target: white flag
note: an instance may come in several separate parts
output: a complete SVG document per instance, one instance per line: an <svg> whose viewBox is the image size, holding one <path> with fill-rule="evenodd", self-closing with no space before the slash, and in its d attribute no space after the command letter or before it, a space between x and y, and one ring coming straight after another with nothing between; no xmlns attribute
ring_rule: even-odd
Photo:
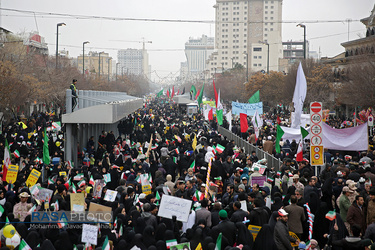
<svg viewBox="0 0 375 250"><path fill-rule="evenodd" d="M300 63L297 71L296 84L294 92L293 100L295 112L294 118L292 121L291 126L292 128L296 128L300 126L301 124L301 118L304 100L305 100L307 89L307 85L306 80L301 63Z"/></svg>
<svg viewBox="0 0 375 250"><path fill-rule="evenodd" d="M230 132L232 128L232 113L230 110L225 116L227 121L228 121L229 127Z"/></svg>
<svg viewBox="0 0 375 250"><path fill-rule="evenodd" d="M254 116L252 118L252 123L253 125L256 138L256 140L258 139L259 135L259 131L260 129L263 125L263 121L260 117L257 110L256 109Z"/></svg>
<svg viewBox="0 0 375 250"><path fill-rule="evenodd" d="M216 109L219 110L223 109L223 107L220 101L220 88L219 90L218 97L218 101Z"/></svg>

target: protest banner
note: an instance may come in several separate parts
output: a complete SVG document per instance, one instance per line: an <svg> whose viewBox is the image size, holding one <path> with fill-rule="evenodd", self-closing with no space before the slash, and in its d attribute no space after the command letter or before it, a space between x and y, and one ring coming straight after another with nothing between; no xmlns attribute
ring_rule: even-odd
<svg viewBox="0 0 375 250"><path fill-rule="evenodd" d="M51 197L52 197L53 191L49 189L45 188L39 187L39 191L37 195L35 195L35 198L39 200L40 201L44 202L46 201L50 201Z"/></svg>
<svg viewBox="0 0 375 250"><path fill-rule="evenodd" d="M184 242L186 243L182 243L175 245L172 246L174 247L171 247L171 250L189 250L191 249L190 244L190 242Z"/></svg>
<svg viewBox="0 0 375 250"><path fill-rule="evenodd" d="M140 176L142 188L142 193L145 193L146 195L151 194L151 187L150 183L148 179L148 175L147 174L144 174L140 175Z"/></svg>
<svg viewBox="0 0 375 250"><path fill-rule="evenodd" d="M158 213L158 216L166 218L172 219L172 216L176 216L178 221L187 222L189 214L190 214L191 205L192 201L190 200L180 198L171 196L164 194L161 199L160 206Z"/></svg>
<svg viewBox="0 0 375 250"><path fill-rule="evenodd" d="M19 167L18 165L9 165L8 168L6 177L6 181L9 183L16 183L14 182L18 179L17 178Z"/></svg>
<svg viewBox="0 0 375 250"><path fill-rule="evenodd" d="M106 192L104 199L104 200L112 202L114 201L116 197L118 192L113 190L109 190L109 188Z"/></svg>
<svg viewBox="0 0 375 250"><path fill-rule="evenodd" d="M33 186L34 185L35 185L39 178L41 174L42 173L36 170L37 169L32 169L31 173L29 175L28 179L26 181L26 185L29 187Z"/></svg>
<svg viewBox="0 0 375 250"><path fill-rule="evenodd" d="M103 175L104 180L106 183L111 182L111 176L108 172L108 174Z"/></svg>
<svg viewBox="0 0 375 250"><path fill-rule="evenodd" d="M251 178L251 185L257 184L260 186L258 187L263 187L265 182L267 181L267 176L253 176L249 177Z"/></svg>
<svg viewBox="0 0 375 250"><path fill-rule="evenodd" d="M107 206L101 205L91 202L89 206L89 212L90 212L87 216L87 218L94 222L111 223L112 221L112 208Z"/></svg>
<svg viewBox="0 0 375 250"><path fill-rule="evenodd" d="M92 245L97 245L98 227L98 226L86 224L83 224L82 227L82 236L81 241L87 243L91 244Z"/></svg>
<svg viewBox="0 0 375 250"><path fill-rule="evenodd" d="M67 171L61 171L60 173L59 171L59 176L65 177L67 175L66 172Z"/></svg>
<svg viewBox="0 0 375 250"><path fill-rule="evenodd" d="M83 212L85 209L85 201L84 194L82 193L74 193L70 194L70 199L71 211L76 212Z"/></svg>
<svg viewBox="0 0 375 250"><path fill-rule="evenodd" d="M249 116L254 116L255 112L258 111L258 114L263 114L263 103L261 102L255 103L249 104L251 103L246 103L232 102L232 114L237 115L238 115L241 113L247 114Z"/></svg>
<svg viewBox="0 0 375 250"><path fill-rule="evenodd" d="M97 180L95 182L93 194L93 197L98 198L100 198L102 193L103 188L105 184L105 181L101 179Z"/></svg>

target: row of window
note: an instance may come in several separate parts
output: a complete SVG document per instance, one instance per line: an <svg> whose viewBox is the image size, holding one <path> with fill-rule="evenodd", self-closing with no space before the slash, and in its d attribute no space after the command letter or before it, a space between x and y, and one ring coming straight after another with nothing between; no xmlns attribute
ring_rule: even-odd
<svg viewBox="0 0 375 250"><path fill-rule="evenodd" d="M269 31L273 31L273 28L270 28ZM265 31L268 31L268 28L265 28Z"/></svg>
<svg viewBox="0 0 375 250"><path fill-rule="evenodd" d="M271 9L274 9L274 6L270 6ZM268 6L265 6L265 9L268 9Z"/></svg>
<svg viewBox="0 0 375 250"><path fill-rule="evenodd" d="M274 11L270 11L270 14L274 14ZM268 11L265 11L265 14L268 14Z"/></svg>
<svg viewBox="0 0 375 250"><path fill-rule="evenodd" d="M271 17L270 16L270 20L273 20L275 18ZM265 20L268 20L268 17L265 17Z"/></svg>
<svg viewBox="0 0 375 250"><path fill-rule="evenodd" d="M263 65L261 64L253 64L254 67L258 67L256 66L260 67Z"/></svg>
<svg viewBox="0 0 375 250"><path fill-rule="evenodd" d="M233 29L233 32L238 32L241 30L237 29ZM222 32L228 32L228 29L222 29ZM245 28L244 31L245 32L248 30Z"/></svg>
<svg viewBox="0 0 375 250"><path fill-rule="evenodd" d="M262 59L262 56L254 56L254 59Z"/></svg>

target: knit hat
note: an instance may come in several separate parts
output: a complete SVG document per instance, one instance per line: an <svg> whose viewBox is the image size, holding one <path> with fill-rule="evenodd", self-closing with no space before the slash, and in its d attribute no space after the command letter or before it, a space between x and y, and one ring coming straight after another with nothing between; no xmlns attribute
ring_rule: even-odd
<svg viewBox="0 0 375 250"><path fill-rule="evenodd" d="M238 189L241 189L245 191L245 187L244 184L240 184L238 187Z"/></svg>
<svg viewBox="0 0 375 250"><path fill-rule="evenodd" d="M219 217L224 219L228 218L226 217L228 216L226 211L222 209L222 210L219 211Z"/></svg>

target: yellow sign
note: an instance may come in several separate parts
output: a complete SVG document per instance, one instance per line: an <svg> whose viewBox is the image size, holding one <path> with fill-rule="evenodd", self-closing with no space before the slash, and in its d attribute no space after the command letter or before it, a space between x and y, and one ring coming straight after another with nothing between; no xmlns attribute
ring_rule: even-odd
<svg viewBox="0 0 375 250"><path fill-rule="evenodd" d="M313 166L323 165L324 163L323 150L323 146L311 146L310 152L311 164Z"/></svg>
<svg viewBox="0 0 375 250"><path fill-rule="evenodd" d="M251 233L253 236L253 240L256 240L254 239L258 236L257 235L261 228L260 226L250 225L249 224L248 229Z"/></svg>
<svg viewBox="0 0 375 250"><path fill-rule="evenodd" d="M66 176L66 172L64 171L60 172L59 171L59 175L65 177Z"/></svg>
<svg viewBox="0 0 375 250"><path fill-rule="evenodd" d="M300 241L300 240L297 235L293 232L289 231L289 235L296 239L296 240ZM291 246L294 247L298 247L298 245L294 243L291 242Z"/></svg>
<svg viewBox="0 0 375 250"><path fill-rule="evenodd" d="M145 193L146 195L151 194L151 186L149 185L142 185L142 193Z"/></svg>
<svg viewBox="0 0 375 250"><path fill-rule="evenodd" d="M41 174L41 172L40 172L35 169L33 169L30 174L26 182L26 185L29 187L34 186L38 180Z"/></svg>
<svg viewBox="0 0 375 250"><path fill-rule="evenodd" d="M9 165L8 168L6 177L6 181L9 183L15 183L15 182L17 178L19 166L17 165Z"/></svg>

